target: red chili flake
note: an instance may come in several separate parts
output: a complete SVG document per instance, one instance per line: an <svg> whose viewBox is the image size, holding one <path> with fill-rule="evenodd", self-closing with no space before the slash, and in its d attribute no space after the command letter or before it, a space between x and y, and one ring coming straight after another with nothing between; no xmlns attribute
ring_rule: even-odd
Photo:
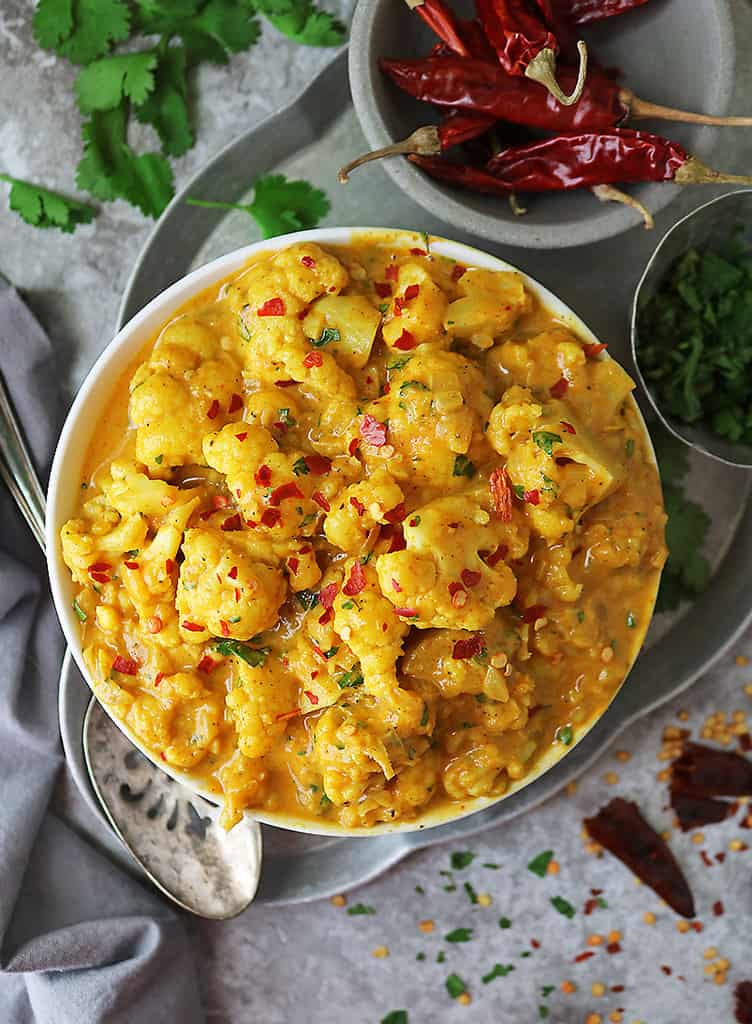
<svg viewBox="0 0 752 1024"><path fill-rule="evenodd" d="M294 498L299 500L305 497L297 484L292 480L274 489L270 497L269 502L271 506L279 506L282 501Z"/></svg>
<svg viewBox="0 0 752 1024"><path fill-rule="evenodd" d="M311 680L317 678L320 673L317 669L312 671L311 671L310 676Z"/></svg>
<svg viewBox="0 0 752 1024"><path fill-rule="evenodd" d="M334 615L333 609L329 608L320 616L318 620L321 625L325 625L329 623L332 619Z"/></svg>
<svg viewBox="0 0 752 1024"><path fill-rule="evenodd" d="M401 523L404 519L406 515L406 511L404 502L401 503L385 513L384 518L389 524Z"/></svg>
<svg viewBox="0 0 752 1024"><path fill-rule="evenodd" d="M534 490L524 491L524 500L525 502L538 507L540 500L540 494L538 489L532 489Z"/></svg>
<svg viewBox="0 0 752 1024"><path fill-rule="evenodd" d="M287 563L290 570L293 575L297 574L299 566L299 559L293 556L289 558Z"/></svg>
<svg viewBox="0 0 752 1024"><path fill-rule="evenodd" d="M228 407L228 413L231 414L240 410L244 404L244 399L239 393L233 393Z"/></svg>
<svg viewBox="0 0 752 1024"><path fill-rule="evenodd" d="M334 601L339 590L339 585L336 583L332 583L320 589L318 597L321 604L327 610L332 608Z"/></svg>
<svg viewBox="0 0 752 1024"><path fill-rule="evenodd" d="M417 527L419 524L419 518L415 517L416 518L411 518L409 521L409 526L412 527Z"/></svg>
<svg viewBox="0 0 752 1024"><path fill-rule="evenodd" d="M700 850L699 853L703 862L706 867L713 867L713 862L705 850Z"/></svg>
<svg viewBox="0 0 752 1024"><path fill-rule="evenodd" d="M735 1014L738 1024L752 1024L752 981L743 981L736 986L735 993Z"/></svg>
<svg viewBox="0 0 752 1024"><path fill-rule="evenodd" d="M532 948L536 950L540 948L541 944L537 939L534 938L530 940L530 944Z"/></svg>
<svg viewBox="0 0 752 1024"><path fill-rule="evenodd" d="M248 519L250 520L246 520L246 526L251 529L256 529L258 525L257 521L252 520Z"/></svg>
<svg viewBox="0 0 752 1024"><path fill-rule="evenodd" d="M560 421L560 425L565 432L571 435L576 435L576 430L573 425L566 421Z"/></svg>
<svg viewBox="0 0 752 1024"><path fill-rule="evenodd" d="M188 631L193 632L203 632L205 628L204 626L188 620L184 620L181 624L182 628Z"/></svg>
<svg viewBox="0 0 752 1024"><path fill-rule="evenodd" d="M588 916L598 908L599 903L597 898L590 898L585 901L583 911L584 915Z"/></svg>
<svg viewBox="0 0 752 1024"><path fill-rule="evenodd" d="M354 456L360 445L360 442L358 438L353 438L350 442L348 446L348 453L352 456Z"/></svg>
<svg viewBox="0 0 752 1024"><path fill-rule="evenodd" d="M701 922L697 921L693 921L689 923L693 930L698 933L702 932L704 930L704 926Z"/></svg>
<svg viewBox="0 0 752 1024"><path fill-rule="evenodd" d="M449 583L447 588L450 595L452 597L459 592L464 592L464 586L458 581L454 581Z"/></svg>
<svg viewBox="0 0 752 1024"><path fill-rule="evenodd" d="M286 388L294 386L298 383L294 380L279 380L274 382L275 386L279 388Z"/></svg>
<svg viewBox="0 0 752 1024"><path fill-rule="evenodd" d="M327 514L330 510L330 505L326 498L318 491L314 491L311 497L313 501L321 507Z"/></svg>
<svg viewBox="0 0 752 1024"><path fill-rule="evenodd" d="M312 268L316 266L316 262L314 258L309 255L304 255L301 259L301 263L308 268Z"/></svg>
<svg viewBox="0 0 752 1024"><path fill-rule="evenodd" d="M207 411L207 417L211 420L215 419L218 413L220 408L219 401L215 398L211 403Z"/></svg>
<svg viewBox="0 0 752 1024"><path fill-rule="evenodd" d="M240 603L241 592L239 588L235 588L234 591L234 599L236 603Z"/></svg>
<svg viewBox="0 0 752 1024"><path fill-rule="evenodd" d="M302 322L307 316L309 311L309 307L307 306L300 310L297 314L297 319Z"/></svg>
<svg viewBox="0 0 752 1024"><path fill-rule="evenodd" d="M388 541L387 553L392 553L396 551L405 550L407 545L404 536L403 528L401 524L388 524L382 526L379 537L380 540Z"/></svg>
<svg viewBox="0 0 752 1024"><path fill-rule="evenodd" d="M719 862L717 863L723 863L726 857L726 856L725 852L720 852L715 855L715 860Z"/></svg>
<svg viewBox="0 0 752 1024"><path fill-rule="evenodd" d="M421 248L416 247L409 250L411 255L418 256L427 256L427 251Z"/></svg>
<svg viewBox="0 0 752 1024"><path fill-rule="evenodd" d="M551 398L561 398L567 391L569 387L569 382L563 375L550 389Z"/></svg>
<svg viewBox="0 0 752 1024"><path fill-rule="evenodd" d="M544 616L547 610L546 606L540 604L536 604L528 607L523 611L522 618L523 623L531 624Z"/></svg>
<svg viewBox="0 0 752 1024"><path fill-rule="evenodd" d="M742 752L749 752L752 748L752 736L748 731L738 736L738 741L739 747Z"/></svg>
<svg viewBox="0 0 752 1024"><path fill-rule="evenodd" d="M322 475L330 471L332 464L331 459L318 454L311 454L304 456L304 461L310 472L315 475Z"/></svg>
<svg viewBox="0 0 752 1024"><path fill-rule="evenodd" d="M349 579L342 588L342 593L348 596L354 596L361 592L366 586L366 577L362 566L358 560L352 566Z"/></svg>
<svg viewBox="0 0 752 1024"><path fill-rule="evenodd" d="M417 284L412 284L407 287L404 293L403 300L405 302L411 301L419 295L420 290L420 286Z"/></svg>
<svg viewBox="0 0 752 1024"><path fill-rule="evenodd" d="M382 386L381 393L382 395L386 395L390 393L391 391L391 386L389 382L388 381Z"/></svg>
<svg viewBox="0 0 752 1024"><path fill-rule="evenodd" d="M237 513L227 518L221 525L221 530L229 532L230 531L236 531L241 530L243 525L241 517L239 513Z"/></svg>
<svg viewBox="0 0 752 1024"><path fill-rule="evenodd" d="M752 812L745 810L744 814L738 824L740 828L748 829L752 829Z"/></svg>
<svg viewBox="0 0 752 1024"><path fill-rule="evenodd" d="M573 962L578 963L585 961L589 959L595 955L594 951L590 950L581 953L576 956L575 957Z"/></svg>
<svg viewBox="0 0 752 1024"><path fill-rule="evenodd" d="M596 344L587 344L583 345L583 351L587 358L593 358L598 355L606 349L607 345L603 343Z"/></svg>
<svg viewBox="0 0 752 1024"><path fill-rule="evenodd" d="M474 588L481 580L483 575L479 572L465 569L460 574L463 582L467 588Z"/></svg>
<svg viewBox="0 0 752 1024"><path fill-rule="evenodd" d="M270 485L272 476L272 472L269 466L265 464L259 467L259 468L254 475L254 480L257 485L262 487L266 487Z"/></svg>
<svg viewBox="0 0 752 1024"><path fill-rule="evenodd" d="M365 507L355 496L351 496L349 500L350 504L356 511L359 516L363 516L365 512Z"/></svg>
<svg viewBox="0 0 752 1024"><path fill-rule="evenodd" d="M393 577L391 580L391 586L395 592L402 592L402 588L398 581Z"/></svg>
<svg viewBox="0 0 752 1024"><path fill-rule="evenodd" d="M672 968L668 965L661 965L661 969L664 974L668 976L672 975Z"/></svg>
<svg viewBox="0 0 752 1024"><path fill-rule="evenodd" d="M453 281L457 281L467 272L467 267L459 264L455 264L452 271L451 277Z"/></svg>
<svg viewBox="0 0 752 1024"><path fill-rule="evenodd" d="M229 498L225 495L215 495L212 499L213 508L216 510L223 509L228 507L230 503Z"/></svg>
<svg viewBox="0 0 752 1024"><path fill-rule="evenodd" d="M275 297L264 302L257 310L257 316L262 317L273 316L271 317L284 316L286 312L286 307L283 299L279 297Z"/></svg>
<svg viewBox="0 0 752 1024"><path fill-rule="evenodd" d="M497 517L503 522L512 522L512 491L505 466L495 468L489 477L489 484L492 508Z"/></svg>
<svg viewBox="0 0 752 1024"><path fill-rule="evenodd" d="M414 618L418 617L418 613L416 609L412 608L395 608L395 612L398 616L408 618ZM387 627L387 623L382 623L382 630L386 631Z"/></svg>
<svg viewBox="0 0 752 1024"><path fill-rule="evenodd" d="M607 944L606 949L607 953L612 955L622 952L622 946L617 942L612 942Z"/></svg>
<svg viewBox="0 0 752 1024"><path fill-rule="evenodd" d="M168 575L172 574L172 573L176 567L176 563L172 559L168 558L165 562L165 570Z"/></svg>
<svg viewBox="0 0 752 1024"><path fill-rule="evenodd" d="M139 563L135 561L124 561L124 565L131 570L139 570Z"/></svg>
<svg viewBox="0 0 752 1024"><path fill-rule="evenodd" d="M282 519L282 514L280 510L276 508L266 508L261 517L261 521L262 525L267 527L272 528L280 524Z"/></svg>
<svg viewBox="0 0 752 1024"><path fill-rule="evenodd" d="M381 447L385 445L387 441L387 425L369 414L365 414L360 425L360 433L363 439L374 447Z"/></svg>
<svg viewBox="0 0 752 1024"><path fill-rule="evenodd" d="M319 700L318 696L311 691L305 689L304 694L309 701L313 705L319 705Z"/></svg>
<svg viewBox="0 0 752 1024"><path fill-rule="evenodd" d="M625 990L625 986L623 985L613 985L615 986L611 986L611 992L617 993L621 993Z"/></svg>
<svg viewBox="0 0 752 1024"><path fill-rule="evenodd" d="M482 634L475 634L468 638L457 640L454 645L452 657L456 660L465 660L480 655L483 651L485 647L485 641Z"/></svg>
<svg viewBox="0 0 752 1024"><path fill-rule="evenodd" d="M213 658L206 654L201 660L197 666L199 671L208 674L212 672L216 664Z"/></svg>
<svg viewBox="0 0 752 1024"><path fill-rule="evenodd" d="M480 552L481 557L489 567L493 568L501 561L507 557L509 550L507 545L502 544L498 546L494 552Z"/></svg>
<svg viewBox="0 0 752 1024"><path fill-rule="evenodd" d="M303 363L307 368L320 367L323 365L323 356L321 352L311 351L304 357Z"/></svg>
<svg viewBox="0 0 752 1024"><path fill-rule="evenodd" d="M109 582L110 578L108 574L104 573L94 572L90 571L90 575L92 579L96 582L101 584L105 584Z"/></svg>
<svg viewBox="0 0 752 1024"><path fill-rule="evenodd" d="M158 672L154 680L154 687L158 687L165 677L165 674L162 672Z"/></svg>
<svg viewBox="0 0 752 1024"><path fill-rule="evenodd" d="M238 575L238 566L233 566L228 573L228 577L231 579L237 579Z"/></svg>
<svg viewBox="0 0 752 1024"><path fill-rule="evenodd" d="M302 556L309 554L314 549L309 545L304 546L299 549L299 554Z"/></svg>
<svg viewBox="0 0 752 1024"><path fill-rule="evenodd" d="M112 666L112 669L117 672L125 675L134 676L137 674L138 666L138 662L134 659L118 655L114 659Z"/></svg>
<svg viewBox="0 0 752 1024"><path fill-rule="evenodd" d="M722 900L718 900L713 903L712 909L714 916L722 916L725 909Z"/></svg>
<svg viewBox="0 0 752 1024"><path fill-rule="evenodd" d="M230 637L230 631L229 624L224 620L220 620L220 624L221 632L223 637Z"/></svg>
<svg viewBox="0 0 752 1024"><path fill-rule="evenodd" d="M662 898L679 914L688 918L694 917L695 912L693 896L677 862L665 841L644 819L636 804L618 797L613 799L594 816L585 819L584 824L591 838L618 858L639 878Z"/></svg>
<svg viewBox="0 0 752 1024"><path fill-rule="evenodd" d="M398 274L398 267L394 264L390 264L386 269L385 273L385 277L389 280L397 280Z"/></svg>
<svg viewBox="0 0 752 1024"><path fill-rule="evenodd" d="M112 568L110 564L105 562L98 562L94 563L88 567L88 572L91 573L95 572L100 573L106 573Z"/></svg>
<svg viewBox="0 0 752 1024"><path fill-rule="evenodd" d="M325 654L321 647L314 641L311 641L313 652L319 657L326 662L327 659Z"/></svg>
<svg viewBox="0 0 752 1024"><path fill-rule="evenodd" d="M235 435L235 436L238 441L242 443L246 440L248 436L248 432L242 432Z"/></svg>
<svg viewBox="0 0 752 1024"><path fill-rule="evenodd" d="M411 350L416 347L417 342L413 334L407 330L403 330L401 335L394 343L394 348L401 351L406 351Z"/></svg>
<svg viewBox="0 0 752 1024"><path fill-rule="evenodd" d="M276 716L276 721L284 721L289 720L302 714L300 708L296 708L287 712L281 713Z"/></svg>
<svg viewBox="0 0 752 1024"><path fill-rule="evenodd" d="M380 298L386 298L392 296L392 286L387 282L380 283L375 283L374 287L377 294Z"/></svg>

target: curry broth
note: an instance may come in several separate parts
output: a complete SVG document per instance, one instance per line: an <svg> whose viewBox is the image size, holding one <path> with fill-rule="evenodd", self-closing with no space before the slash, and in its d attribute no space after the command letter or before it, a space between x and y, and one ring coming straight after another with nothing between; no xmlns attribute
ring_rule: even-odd
<svg viewBox="0 0 752 1024"><path fill-rule="evenodd" d="M76 598L85 656L99 697L159 757L224 798L227 825L248 806L353 828L391 822L501 794L536 770L553 748L562 752L613 698L645 636L665 554L660 486L625 371L587 346L531 297L518 274L463 269L447 258L401 247L387 234L341 246L302 245L266 254L182 307L117 384L88 451L79 512L62 530L64 556L80 589Z"/></svg>

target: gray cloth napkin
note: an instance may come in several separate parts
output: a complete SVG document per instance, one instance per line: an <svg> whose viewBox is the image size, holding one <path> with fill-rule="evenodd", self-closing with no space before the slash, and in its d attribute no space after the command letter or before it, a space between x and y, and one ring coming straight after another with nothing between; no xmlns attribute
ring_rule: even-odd
<svg viewBox="0 0 752 1024"><path fill-rule="evenodd" d="M5 1024L198 1024L203 1021L193 959L183 923L164 901L112 864L49 809L54 782L63 762L57 723L57 685L63 642L49 595L43 557L0 482L0 969L0 1023ZM47 469L58 430L58 394L52 350L47 337L16 292L0 277L0 366L38 467Z"/></svg>

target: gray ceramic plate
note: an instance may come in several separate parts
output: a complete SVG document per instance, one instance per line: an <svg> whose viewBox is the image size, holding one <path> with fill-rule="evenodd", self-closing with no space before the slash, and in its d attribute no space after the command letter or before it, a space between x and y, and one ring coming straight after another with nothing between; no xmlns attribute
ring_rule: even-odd
<svg viewBox="0 0 752 1024"><path fill-rule="evenodd" d="M627 725L687 688L735 639L751 618L752 590L745 567L752 564L752 507L749 502L750 480L744 473L700 458L693 462L691 486L698 501L711 494L713 525L707 548L716 570L709 589L678 621L655 620L647 646L618 697L597 725L562 762L533 784L489 810L429 831L366 839L343 840L299 835L264 826L264 866L258 900L278 904L321 898L365 882L419 847L465 836L498 825L538 805L574 777L579 775ZM185 196L240 201L257 175L272 172L307 178L330 193L333 207L326 223L388 225L430 231L478 244L471 234L454 231L400 194L381 168L364 169L365 187L355 192L336 185L336 172L344 152L358 151L365 143L349 100L345 54L336 59L295 103L228 146L178 196L156 227L132 275L120 312L123 323L151 298L193 267L258 237L252 222L244 213L223 213L184 205ZM637 232L625 238L562 257L485 246L538 278L577 310L622 362L628 365L628 310L634 285L655 241ZM103 820L90 791L81 752L81 727L90 692L68 655L61 676L60 703L61 730L70 768L89 806ZM129 863L116 842L100 828L94 838L125 863Z"/></svg>
<svg viewBox="0 0 752 1024"><path fill-rule="evenodd" d="M644 100L703 113L726 114L734 82L734 47L728 0L655 0L650 5L622 17L608 20L582 33L604 66L623 69L625 84ZM598 241L639 226L639 215L614 203L602 204L587 192L529 197L527 217L516 219L505 200L459 191L431 180L401 157L384 164L394 183L430 213L490 241L536 248L565 248ZM380 148L409 135L415 128L436 119L429 105L411 99L392 85L378 69L378 57L411 58L428 53L436 38L401 0L359 0L352 26L349 69L353 98L368 143L366 150ZM670 136L703 160L717 159L720 137L718 130L647 121L633 125ZM677 195L678 187L660 184L626 188L656 214ZM470 0L452 0L452 8L469 15L473 8ZM361 184L356 171L351 186L354 190Z"/></svg>

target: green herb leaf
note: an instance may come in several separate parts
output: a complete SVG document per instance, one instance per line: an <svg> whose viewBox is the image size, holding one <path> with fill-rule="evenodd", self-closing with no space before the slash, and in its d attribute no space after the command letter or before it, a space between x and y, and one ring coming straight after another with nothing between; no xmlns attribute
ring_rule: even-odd
<svg viewBox="0 0 752 1024"><path fill-rule="evenodd" d="M512 924L511 920L507 917L503 916L499 920L499 927L504 930L511 928Z"/></svg>
<svg viewBox="0 0 752 1024"><path fill-rule="evenodd" d="M255 0L255 6L281 32L301 44L318 47L338 46L345 41L345 29L341 22L332 15L322 10L311 0Z"/></svg>
<svg viewBox="0 0 752 1024"><path fill-rule="evenodd" d="M408 1013L404 1010L394 1010L389 1013L381 1020L380 1024L408 1024Z"/></svg>
<svg viewBox="0 0 752 1024"><path fill-rule="evenodd" d="M533 431L532 438L535 444L549 456L553 456L553 445L557 443L561 445L562 441L561 435L545 431Z"/></svg>
<svg viewBox="0 0 752 1024"><path fill-rule="evenodd" d="M340 689L351 688L355 688L360 686L364 683L364 678L362 672L358 666L357 666L338 678L337 684Z"/></svg>
<svg viewBox="0 0 752 1024"><path fill-rule="evenodd" d="M636 627L637 621L635 616L633 612L629 611L626 617L626 624L629 629L633 629Z"/></svg>
<svg viewBox="0 0 752 1024"><path fill-rule="evenodd" d="M462 943L471 941L473 934L473 929L461 927L455 929L444 936L444 941L451 943Z"/></svg>
<svg viewBox="0 0 752 1024"><path fill-rule="evenodd" d="M467 851L460 851L451 853L451 867L455 870L460 870L469 866L476 857L474 853Z"/></svg>
<svg viewBox="0 0 752 1024"><path fill-rule="evenodd" d="M394 371L402 369L410 362L412 357L408 356L398 358L387 364L386 369L389 371Z"/></svg>
<svg viewBox="0 0 752 1024"><path fill-rule="evenodd" d="M43 228L57 228L66 233L72 233L78 225L91 223L97 212L90 206L39 186L0 173L0 180L10 184L9 207L27 223L33 226Z"/></svg>
<svg viewBox="0 0 752 1024"><path fill-rule="evenodd" d="M504 965L497 963L488 973L481 978L483 984L487 984L496 978L501 977L505 977L515 969L513 964Z"/></svg>
<svg viewBox="0 0 752 1024"><path fill-rule="evenodd" d="M554 850L547 850L540 853L528 863L527 868L533 873L542 879L546 876L549 864L554 858Z"/></svg>
<svg viewBox="0 0 752 1024"><path fill-rule="evenodd" d="M625 447L625 451L627 458L632 458L634 454L635 450L635 443L634 439L629 438L626 442Z"/></svg>
<svg viewBox="0 0 752 1024"><path fill-rule="evenodd" d="M33 17L33 29L36 40L43 48L52 50L75 64L88 64L108 51L112 44L129 38L130 18L127 3L123 0L40 0Z"/></svg>
<svg viewBox="0 0 752 1024"><path fill-rule="evenodd" d="M469 899L472 904L478 904L478 897L476 892L474 888L470 882L466 881L464 884L464 888L467 895Z"/></svg>
<svg viewBox="0 0 752 1024"><path fill-rule="evenodd" d="M319 338L311 341L311 344L316 348L321 348L332 342L340 341L341 339L340 330L333 328L325 328Z"/></svg>
<svg viewBox="0 0 752 1024"><path fill-rule="evenodd" d="M482 862L482 867L489 869L497 870L500 869L501 865L491 862Z"/></svg>
<svg viewBox="0 0 752 1024"><path fill-rule="evenodd" d="M301 456L293 464L293 471L296 476L304 476L308 475L310 471L308 466L305 461L305 458Z"/></svg>
<svg viewBox="0 0 752 1024"><path fill-rule="evenodd" d="M556 739L565 746L569 746L573 741L574 733L571 725L567 724L558 729L556 735Z"/></svg>
<svg viewBox="0 0 752 1024"><path fill-rule="evenodd" d="M87 615L80 605L77 599L73 599L72 606L75 613L80 622L86 622L88 617Z"/></svg>
<svg viewBox="0 0 752 1024"><path fill-rule="evenodd" d="M447 977L445 984L447 990L450 996L455 999L467 991L466 983L456 974L454 973Z"/></svg>
<svg viewBox="0 0 752 1024"><path fill-rule="evenodd" d="M74 86L80 110L84 114L116 108L125 98L137 105L144 103L154 88L155 82L154 71L157 65L157 55L152 50L104 57L90 64L79 72Z"/></svg>
<svg viewBox="0 0 752 1024"><path fill-rule="evenodd" d="M180 157L194 145L194 138L188 107L187 52L184 46L159 47L154 87L149 96L134 111L139 122L152 124L161 141L163 154L174 157Z"/></svg>
<svg viewBox="0 0 752 1024"><path fill-rule="evenodd" d="M513 484L513 490L516 496L519 500L524 501L525 493L525 488L521 485L517 484Z"/></svg>
<svg viewBox="0 0 752 1024"><path fill-rule="evenodd" d="M462 476L472 479L475 475L476 471L475 465L471 462L467 456L459 454L455 458L453 472L453 476L457 477Z"/></svg>
<svg viewBox="0 0 752 1024"><path fill-rule="evenodd" d="M137 20L141 31L147 35L160 34L166 37L179 36L186 48L192 62L205 61L218 64L226 64L232 55L248 49L256 43L260 35L261 27L257 18L255 0L140 0L136 0Z"/></svg>
<svg viewBox="0 0 752 1024"><path fill-rule="evenodd" d="M544 985L541 989L541 994L543 998L548 998L549 995L555 990L555 986L551 985Z"/></svg>
<svg viewBox="0 0 752 1024"><path fill-rule="evenodd" d="M296 598L303 608L308 611L312 609L318 602L318 594L309 590L301 590L296 593Z"/></svg>
<svg viewBox="0 0 752 1024"><path fill-rule="evenodd" d="M225 639L215 639L215 646L217 651L224 656L236 656L252 667L258 667L263 665L271 649L267 647L253 648L238 640L225 638Z"/></svg>
<svg viewBox="0 0 752 1024"><path fill-rule="evenodd" d="M404 382L400 385L399 390L400 396L407 390L412 389L426 392L430 390L425 384L417 380L412 380Z"/></svg>
<svg viewBox="0 0 752 1024"><path fill-rule="evenodd" d="M554 896L550 901L552 906L561 914L569 919L572 919L576 913L574 906L565 899L559 896Z"/></svg>
<svg viewBox="0 0 752 1024"><path fill-rule="evenodd" d="M286 233L315 227L330 211L330 203L324 192L303 180L289 180L283 175L268 175L256 180L253 200L249 205L192 199L186 199L189 205L212 208L235 209L244 211L252 216L258 225L264 239Z"/></svg>
<svg viewBox="0 0 752 1024"><path fill-rule="evenodd" d="M550 1015L550 1011L548 1007L542 1004L538 1006L539 1019L547 1019Z"/></svg>
<svg viewBox="0 0 752 1024"><path fill-rule="evenodd" d="M347 914L351 916L370 915L374 915L376 912L373 906L368 905L361 903L357 903L347 909Z"/></svg>

